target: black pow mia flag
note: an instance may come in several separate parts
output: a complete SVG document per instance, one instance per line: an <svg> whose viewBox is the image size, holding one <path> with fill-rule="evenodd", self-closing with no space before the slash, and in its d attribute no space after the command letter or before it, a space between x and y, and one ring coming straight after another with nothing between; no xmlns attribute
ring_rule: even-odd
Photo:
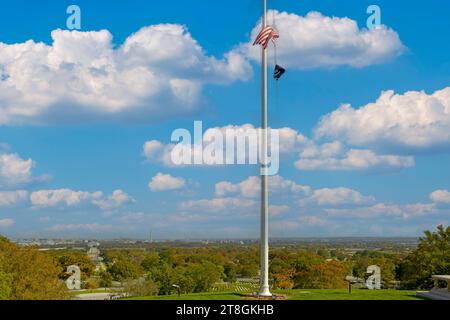
<svg viewBox="0 0 450 320"><path fill-rule="evenodd" d="M278 81L281 77L286 71L285 69L277 64L275 67L274 72L274 79Z"/></svg>

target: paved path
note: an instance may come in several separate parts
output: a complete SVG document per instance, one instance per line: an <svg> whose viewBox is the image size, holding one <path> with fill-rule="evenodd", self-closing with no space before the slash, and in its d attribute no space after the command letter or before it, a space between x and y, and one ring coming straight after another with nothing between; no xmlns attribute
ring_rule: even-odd
<svg viewBox="0 0 450 320"><path fill-rule="evenodd" d="M426 298L433 300L446 300L450 301L450 293L447 288L444 288L438 289L435 288L429 291L419 291L416 293L417 295L418 296Z"/></svg>
<svg viewBox="0 0 450 320"><path fill-rule="evenodd" d="M117 297L119 295L112 293L87 293L85 294L81 294L77 295L72 298L74 300L111 300L111 296L113 295Z"/></svg>

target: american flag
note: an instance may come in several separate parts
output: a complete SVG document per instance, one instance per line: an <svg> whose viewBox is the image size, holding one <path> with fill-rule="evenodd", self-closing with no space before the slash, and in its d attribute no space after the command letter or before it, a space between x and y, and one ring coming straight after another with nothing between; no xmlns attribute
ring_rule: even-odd
<svg viewBox="0 0 450 320"><path fill-rule="evenodd" d="M253 44L253 45L257 45L257 44L261 45L264 49L266 49L270 40L275 43L275 39L279 38L279 34L277 30L270 26L267 26L260 32Z"/></svg>

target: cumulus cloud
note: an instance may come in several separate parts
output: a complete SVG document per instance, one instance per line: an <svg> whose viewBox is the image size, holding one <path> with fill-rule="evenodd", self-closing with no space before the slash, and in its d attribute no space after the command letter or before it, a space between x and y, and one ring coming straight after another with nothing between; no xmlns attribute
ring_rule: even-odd
<svg viewBox="0 0 450 320"><path fill-rule="evenodd" d="M259 202L254 199L249 199L239 195L233 197L218 197L209 199L191 200L182 202L179 207L181 211L171 218L176 218L177 221L185 220L194 221L204 221L212 219L217 219L219 215L226 214L226 217L234 216L247 217L256 215L259 211ZM273 217L278 217L290 211L291 208L287 205L283 204L273 204L269 206L269 214Z"/></svg>
<svg viewBox="0 0 450 320"><path fill-rule="evenodd" d="M101 209L106 211L110 210L117 209L127 204L129 204L135 202L135 201L132 197L122 190L118 189L120 190L115 190L112 194L106 197L98 199L94 199L93 198L92 203L97 206Z"/></svg>
<svg viewBox="0 0 450 320"><path fill-rule="evenodd" d="M92 233L99 232L105 232L116 231L121 228L119 228L110 224L104 225L106 224L91 223L93 224L56 224L49 228L49 231L56 232L80 232L80 231Z"/></svg>
<svg viewBox="0 0 450 320"><path fill-rule="evenodd" d="M52 190L42 190L33 192L30 197L32 205L37 208L44 207L53 207L58 208L75 207L92 204L103 210L109 210L116 209L123 205L127 204L134 201L130 196L121 190L116 190L109 196L104 196L102 192L98 191L96 192L76 191L69 189L56 189Z"/></svg>
<svg viewBox="0 0 450 320"><path fill-rule="evenodd" d="M388 154L379 154L374 151L366 149L358 149L350 148L342 142L337 140L320 144L319 142L309 139L296 130L288 127L278 128L279 142L279 148L280 156L287 158L291 155L299 154L300 159L295 162L296 168L300 170L356 170L360 171L373 170L392 170L412 167L416 164L413 156L404 156ZM151 140L144 143L143 150L145 156L148 161L152 163L158 163L168 167L172 167L176 166L172 161L172 154L175 144L170 143L166 144L157 140ZM226 130L234 130L237 136L244 137L246 130L259 130L251 124L244 124L242 125L231 125L210 128L205 131L203 137L207 137L215 130L219 130L225 136ZM202 151L189 144L186 147L191 154L192 159ZM224 156L226 144L224 142ZM222 186L226 188L226 182ZM234 189L238 188L234 185Z"/></svg>
<svg viewBox="0 0 450 320"><path fill-rule="evenodd" d="M226 198L220 198L206 199L185 201L180 204L180 209L185 210L200 210L214 213L226 211L230 212L237 209L250 209L255 207L257 203L253 200L247 199L233 198L230 197Z"/></svg>
<svg viewBox="0 0 450 320"><path fill-rule="evenodd" d="M19 155L10 153L1 153L0 149L0 189L5 189L17 187L22 187L29 184L45 180L48 178L45 176L37 177L33 176L32 171L33 167L35 166L35 162L31 159L22 159Z"/></svg>
<svg viewBox="0 0 450 320"><path fill-rule="evenodd" d="M318 12L310 12L304 17L291 13L274 11L270 11L268 16L276 18L276 26L280 34L277 46L278 61L290 68L305 69L321 67L334 67L344 65L354 67L363 67L388 61L400 55L405 49L397 33L393 30L383 25L378 28L370 30L358 27L357 22L348 18L330 17L325 16ZM258 62L260 58L260 49L251 45L261 29L261 22L251 32L251 41L240 46L243 53Z"/></svg>
<svg viewBox="0 0 450 320"><path fill-rule="evenodd" d="M419 203L409 204L391 204L380 203L370 206L365 206L354 208L331 208L325 209L325 212L331 216L342 217L371 218L375 218L384 216L387 217L394 217L406 219L428 215L436 212L434 204Z"/></svg>
<svg viewBox="0 0 450 320"><path fill-rule="evenodd" d="M450 147L450 86L429 95L423 91L410 91L403 94L396 94L391 90L382 93L376 102L368 104L356 109L347 104L324 116L315 130L316 137L329 137L343 141L356 146L367 146L383 150L410 152L416 152L433 150Z"/></svg>
<svg viewBox="0 0 450 320"><path fill-rule="evenodd" d="M186 184L186 183L185 179L177 177L172 176L168 174L158 173L152 179L149 183L148 185L151 191L156 192L172 190L175 190L183 188Z"/></svg>
<svg viewBox="0 0 450 320"><path fill-rule="evenodd" d="M260 186L261 182L260 177L252 176L236 184L226 181L218 182L215 186L215 192L216 196L226 196L232 194L238 194L242 196L251 198L260 196ZM300 185L291 180L285 179L280 176L269 176L270 192L273 193L295 195L309 194L311 188L308 186Z"/></svg>
<svg viewBox="0 0 450 320"><path fill-rule="evenodd" d="M52 41L51 45L29 41L23 43L11 44L0 43L0 124L35 123L52 123L64 121L92 121L125 120L154 121L167 116L193 113L201 104L201 92L204 85L210 83L224 84L237 80L245 80L252 76L252 68L243 56L233 51L224 55L223 59L207 56L202 48L183 25L172 24L161 24L145 27L128 37L122 45L115 47L112 34L106 30L86 32L61 30L55 30L51 33Z"/></svg>
<svg viewBox="0 0 450 320"><path fill-rule="evenodd" d="M24 190L20 190L16 191L0 191L0 207L7 207L16 205L19 203L24 202L28 200L28 192Z"/></svg>
<svg viewBox="0 0 450 320"><path fill-rule="evenodd" d="M166 166L173 166L171 158L171 152L173 148L172 144L165 145L161 142L156 140L152 140L144 142L143 151L145 156L148 161L152 163L160 163Z"/></svg>
<svg viewBox="0 0 450 320"><path fill-rule="evenodd" d="M415 159L411 156L379 155L370 150L365 150L351 149L341 154L330 156L319 155L315 157L311 157L307 156L302 158L295 162L296 168L300 170L340 170L344 171L355 170L365 170L386 169L384 170L399 169L413 167L415 164Z"/></svg>
<svg viewBox="0 0 450 320"><path fill-rule="evenodd" d="M44 190L36 191L31 194L31 201L34 206L41 207L53 207L62 206L73 207L79 205L84 202L102 198L102 192L96 192L92 193L83 191L75 191L68 189L57 189L55 190Z"/></svg>
<svg viewBox="0 0 450 320"><path fill-rule="evenodd" d="M423 91L410 91L403 94L396 94L392 91L383 92L375 102L355 109L348 105L343 105L336 110L324 116L314 130L316 140L308 140L300 153L300 158L294 165L300 170L387 170L409 168L415 165L414 155L426 152L447 152L450 148L450 86L429 95ZM332 139L332 142L318 144L319 139Z"/></svg>
<svg viewBox="0 0 450 320"><path fill-rule="evenodd" d="M335 206L352 206L356 205L359 206L368 204L373 203L375 199L371 196L363 196L360 192L350 189L341 187L339 188L326 188L314 190L312 194L308 197L304 199L299 200L299 204L303 206L310 204L316 205L324 207Z"/></svg>
<svg viewBox="0 0 450 320"><path fill-rule="evenodd" d="M440 189L442 190L437 190L431 193L430 195L430 199L435 203L446 204L450 204L450 192L446 190Z"/></svg>
<svg viewBox="0 0 450 320"><path fill-rule="evenodd" d="M0 228L6 228L11 226L16 222L12 219L8 218L6 219L0 219Z"/></svg>
<svg viewBox="0 0 450 320"><path fill-rule="evenodd" d="M323 218L315 216L301 216L296 219L290 219L278 221L274 222L270 227L274 230L281 231L301 229L309 228L314 227L325 227L330 225L330 222Z"/></svg>
<svg viewBox="0 0 450 320"><path fill-rule="evenodd" d="M299 184L291 180L285 179L280 176L271 176L269 180L271 199L271 204L269 208L269 214L278 220L282 217L292 218L293 209L291 205L298 204L303 212L308 212L313 210L318 213L322 213L331 208L365 208L375 204L375 197L364 195L358 191L344 187L313 189L309 186ZM194 212L200 216L213 213L239 213L240 216L251 216L259 212L260 182L260 178L255 176L250 177L238 183L234 183L227 181L221 181L215 184L215 193L213 198L209 199L194 200L182 202L180 206L181 211ZM214 219L217 216L209 216ZM300 222L297 219L295 223Z"/></svg>
<svg viewBox="0 0 450 320"><path fill-rule="evenodd" d="M248 123L240 125L227 125L220 127L214 127L206 129L203 134L204 148L205 150L210 143L215 143L210 138L215 135L214 132L220 132L223 136L225 140L228 135L229 139L234 138L235 144L234 151L236 155L238 152L246 152L245 159L248 163L248 144L244 150L237 149L238 141L249 141L248 137L253 132L257 134L260 129ZM168 167L178 166L172 160L172 153L176 145L173 143L166 143L156 140L149 140L144 143L143 152L147 160L152 163L158 163ZM307 138L297 131L291 128L284 127L282 128L276 128L279 138L279 144L278 148L280 154L285 155L297 152L301 148L308 142ZM192 162L195 157L203 157L202 150L195 148L193 144L187 144L182 146L184 150L191 154ZM223 144L223 162L226 163L226 141ZM205 161L204 165L209 165Z"/></svg>

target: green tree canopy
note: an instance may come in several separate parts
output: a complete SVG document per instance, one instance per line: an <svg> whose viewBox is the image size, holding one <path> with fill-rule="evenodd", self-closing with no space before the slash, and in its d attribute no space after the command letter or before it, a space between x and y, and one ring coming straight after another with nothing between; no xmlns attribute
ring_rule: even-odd
<svg viewBox="0 0 450 320"><path fill-rule="evenodd" d="M21 248L9 242L6 238L0 237L0 299L25 300L44 300L63 299L67 297L67 292L64 283L58 277L61 271L61 269L54 260L52 256L45 253L40 252L35 248Z"/></svg>
<svg viewBox="0 0 450 320"><path fill-rule="evenodd" d="M433 286L432 275L443 274L450 275L450 227L445 228L443 225L440 225L435 232L427 231L424 232L424 237L421 237L417 249L410 253L400 264L398 270L398 275L401 281L401 287L411 289L428 289Z"/></svg>

